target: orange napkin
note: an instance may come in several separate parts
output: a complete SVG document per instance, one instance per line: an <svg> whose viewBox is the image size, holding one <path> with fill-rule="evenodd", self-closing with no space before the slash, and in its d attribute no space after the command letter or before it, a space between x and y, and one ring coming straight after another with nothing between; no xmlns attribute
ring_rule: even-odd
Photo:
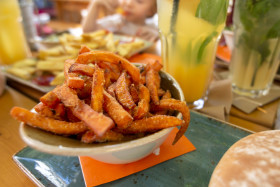
<svg viewBox="0 0 280 187"><path fill-rule="evenodd" d="M82 170L86 185L87 186L95 186L110 182L124 177L143 170L163 162L181 155L195 150L196 149L192 143L184 136L173 146L172 143L175 136L178 130L177 128L174 128L164 143L160 147L160 151L159 155L152 154L138 161L132 163L126 164L109 164L94 160L90 157L84 156L79 157Z"/></svg>
<svg viewBox="0 0 280 187"><path fill-rule="evenodd" d="M218 45L217 49L216 56L222 60L229 63L231 59L231 52L227 46L224 46Z"/></svg>

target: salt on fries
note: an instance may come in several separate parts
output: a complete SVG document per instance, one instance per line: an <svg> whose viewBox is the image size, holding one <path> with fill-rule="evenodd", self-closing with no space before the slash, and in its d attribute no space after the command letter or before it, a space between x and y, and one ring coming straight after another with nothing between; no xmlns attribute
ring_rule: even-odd
<svg viewBox="0 0 280 187"><path fill-rule="evenodd" d="M189 110L185 102L173 99L169 90L164 91L160 87L160 79L159 72L162 66L160 63L153 61L147 63L142 72L134 65L122 57L110 52L98 51L90 51L87 47L83 46L80 51L78 56L74 61L73 59L65 61L64 72L65 80L64 84L58 86L53 90L41 97L40 103L35 106L36 114L22 108L14 107L11 111L11 115L16 119L23 122L28 125L42 129L60 135L76 135L82 142L87 143L111 141L121 141L146 135L146 134L155 132L161 129L178 126L181 126L173 142L174 145L183 135L187 129L190 119L190 115ZM166 115L171 111L177 111L182 113L183 120L174 116Z"/></svg>

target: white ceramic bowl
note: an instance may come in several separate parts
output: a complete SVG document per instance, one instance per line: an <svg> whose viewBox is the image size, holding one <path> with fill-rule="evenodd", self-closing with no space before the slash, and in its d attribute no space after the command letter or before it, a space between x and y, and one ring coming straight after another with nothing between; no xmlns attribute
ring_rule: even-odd
<svg viewBox="0 0 280 187"><path fill-rule="evenodd" d="M161 145L168 136L173 128L164 129L150 135L140 138L129 141L124 142L110 143L88 144L83 143L78 140L66 137L55 135L39 129L31 127L22 123L21 122L20 129L20 134L25 143L31 147L40 151L53 154L71 156L88 156L92 158L106 163L117 164L123 164L133 162L141 159L149 155ZM161 78L162 76L161 86L164 90L169 89L175 99L178 99L184 101L184 96L182 91L179 85L175 79L168 74L164 72L160 72ZM181 119L181 114L178 114L177 117Z"/></svg>

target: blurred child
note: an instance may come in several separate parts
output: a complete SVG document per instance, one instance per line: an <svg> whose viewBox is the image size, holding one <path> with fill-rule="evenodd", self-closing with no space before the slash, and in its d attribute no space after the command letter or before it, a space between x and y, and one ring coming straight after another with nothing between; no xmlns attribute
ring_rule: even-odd
<svg viewBox="0 0 280 187"><path fill-rule="evenodd" d="M158 37L158 32L157 28L156 23L153 23L152 18L156 13L156 0L93 0L88 8L88 15L83 19L82 23L83 31L86 32L91 32L100 29L106 29L112 32L117 33L137 36L150 41L155 41ZM105 17L98 19L101 11L104 11ZM122 13L120 14L116 13L116 8L121 8Z"/></svg>

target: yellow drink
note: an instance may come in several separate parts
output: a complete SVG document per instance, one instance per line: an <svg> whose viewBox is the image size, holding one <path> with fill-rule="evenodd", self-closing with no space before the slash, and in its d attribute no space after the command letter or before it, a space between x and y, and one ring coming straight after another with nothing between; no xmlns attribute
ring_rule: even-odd
<svg viewBox="0 0 280 187"><path fill-rule="evenodd" d="M172 18L174 13L174 1L170 0L158 0L158 5L159 25L162 44L162 54L165 70L173 76L179 83L184 92L185 98L188 103L192 103L206 96L206 92L211 78L217 43L221 32L224 27L224 21L214 24L196 15L200 4L200 0L182 0L179 2L176 19L176 23L174 23L174 18ZM227 1L223 0L221 1L225 2Z"/></svg>
<svg viewBox="0 0 280 187"><path fill-rule="evenodd" d="M16 61L26 58L29 54L29 49L26 42L23 29L21 23L21 19L20 12L17 0L1 0L0 3L0 26L1 24L0 31L0 63L3 64L10 64Z"/></svg>

